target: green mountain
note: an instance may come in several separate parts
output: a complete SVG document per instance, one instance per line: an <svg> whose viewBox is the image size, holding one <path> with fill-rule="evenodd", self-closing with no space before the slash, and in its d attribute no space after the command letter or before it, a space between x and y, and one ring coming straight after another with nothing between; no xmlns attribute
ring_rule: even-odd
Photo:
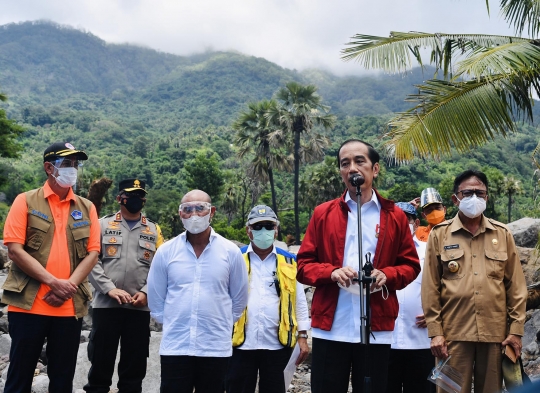
<svg viewBox="0 0 540 393"><path fill-rule="evenodd" d="M342 141L351 137L367 139L380 148L385 121L391 114L409 108L404 98L415 91L413 86L432 76L434 69L416 69L406 76L390 76L340 77L321 70L296 71L284 68L264 59L232 52L211 52L190 56L178 56L132 45L109 44L88 32L49 22L27 22L0 26L0 92L7 94L9 102L0 104L7 114L26 128L22 142L25 148L21 160L0 159L0 191L6 195L6 202L0 205L0 227L8 205L17 193L37 186L44 181L40 160L42 152L51 141L68 140L89 153L81 185L83 194L92 179L106 175L115 181L132 176L145 178L153 190L146 209L150 216L161 221L169 236L179 230L176 211L181 193L188 190L190 171L194 163L207 162L211 167L216 157L220 176L225 182L217 201L225 212L229 198L244 204L231 210L222 229L232 237L241 238L244 206L259 202L269 203L268 188L265 180L249 178L249 162L236 157L231 124L248 102L268 99L287 82L313 83L339 120L336 127L328 136L332 143L326 154L333 155ZM414 195L425 186L443 186L459 171L469 167L493 169L492 177L500 180L505 175L512 175L521 181L526 193L515 198L514 217L528 214L536 196L530 154L536 145L539 133L534 126L523 126L518 134L476 150L468 155L456 155L440 162L420 161L398 167L386 165L378 186L382 192L399 199ZM278 172L276 180L285 232L292 221L288 208L292 206L291 174ZM501 201L501 206L492 206L492 215L504 220L506 210ZM312 208L307 199L303 204L302 223L306 225ZM324 163L312 163L303 167L304 177L309 176ZM114 211L114 193L111 189L103 212Z"/></svg>

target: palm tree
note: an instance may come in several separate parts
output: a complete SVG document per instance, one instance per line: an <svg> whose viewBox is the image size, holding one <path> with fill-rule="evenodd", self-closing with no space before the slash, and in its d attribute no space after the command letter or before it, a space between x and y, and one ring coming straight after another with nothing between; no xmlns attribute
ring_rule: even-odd
<svg viewBox="0 0 540 393"><path fill-rule="evenodd" d="M254 154L252 165L253 172L262 180L268 179L270 184L272 200L272 207L277 215L278 210L277 205L273 169L290 169L290 161L285 149L283 148L287 143L287 135L280 132L279 125L271 121L266 114L278 105L275 100L265 100L258 102L249 103L247 111L241 113L237 120L232 125L233 129L237 131L234 142L239 147L238 156L242 158L249 154Z"/></svg>
<svg viewBox="0 0 540 393"><path fill-rule="evenodd" d="M299 209L298 203L299 199L299 170L302 153L307 154L307 149L303 150L301 144L301 134L311 135L314 126L319 125L328 130L334 127L337 118L334 115L328 114L329 108L322 104L322 98L316 93L317 87L313 85L304 86L296 82L288 82L284 88L279 89L275 97L279 104L268 109L267 117L272 124L280 124L283 133L293 135L294 185L295 244L300 244ZM316 136L315 138L308 139L322 150L326 142L323 137Z"/></svg>
<svg viewBox="0 0 540 393"><path fill-rule="evenodd" d="M520 184L520 181L511 176L505 176L502 185L502 192L508 195L508 223L512 222L511 221L511 217L512 197L513 195L517 195L522 193L522 188Z"/></svg>
<svg viewBox="0 0 540 393"><path fill-rule="evenodd" d="M412 67L413 57L419 65L424 66L421 51L425 48L431 50L430 64L436 67L435 78L417 86L419 92L407 98L415 105L405 112L399 113L389 122L386 137L390 138L386 145L389 154L398 162L411 160L414 156L427 157L438 157L449 154L453 146L459 151L466 151L500 135L505 136L516 129L514 120L521 118L532 119L532 90L540 94L540 41L519 36L526 29L530 37L535 37L540 31L540 0L501 0L500 5L503 15L509 24L514 25L517 36L500 36L480 34L457 34L408 32L391 32L389 37L380 37L361 34L356 35L342 52L344 60L358 60L366 68L378 68L388 72L402 72ZM441 70L443 80L435 79Z"/></svg>

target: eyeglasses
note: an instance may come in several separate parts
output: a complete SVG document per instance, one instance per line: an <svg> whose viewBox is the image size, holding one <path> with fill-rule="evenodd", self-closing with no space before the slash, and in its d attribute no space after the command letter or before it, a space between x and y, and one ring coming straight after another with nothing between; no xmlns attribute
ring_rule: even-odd
<svg viewBox="0 0 540 393"><path fill-rule="evenodd" d="M461 194L463 198L465 198L472 197L475 193L478 198L484 198L487 196L487 192L486 190L470 189L465 189L467 190L462 190L457 192L456 194L462 193Z"/></svg>
<svg viewBox="0 0 540 393"><path fill-rule="evenodd" d="M57 168L62 168L75 167L75 168L83 166L83 161L77 160L79 159L63 158L58 158L49 162L54 165Z"/></svg>
<svg viewBox="0 0 540 393"><path fill-rule="evenodd" d="M212 205L208 202L189 202L187 203L182 203L179 207L179 211L184 214L203 213L210 211Z"/></svg>
<svg viewBox="0 0 540 393"><path fill-rule="evenodd" d="M251 225L252 230L257 231L262 230L260 229L264 228L267 230L274 230L275 228L275 224L273 223L267 223L265 224L257 223Z"/></svg>

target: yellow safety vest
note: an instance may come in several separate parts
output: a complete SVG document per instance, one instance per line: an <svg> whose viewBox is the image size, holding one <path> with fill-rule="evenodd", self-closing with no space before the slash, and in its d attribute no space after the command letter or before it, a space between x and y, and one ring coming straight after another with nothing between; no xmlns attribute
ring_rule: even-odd
<svg viewBox="0 0 540 393"><path fill-rule="evenodd" d="M280 249L277 249L277 263L276 274L280 288L279 295L279 312L280 318L278 330L278 338L280 343L286 347L294 347L296 343L297 322L296 319L296 281L297 265L294 259L280 253ZM245 329L247 322L247 306L238 321L234 325L233 335L232 339L233 347L241 346L245 340ZM246 252L243 254L248 272L249 278L251 278L250 255Z"/></svg>

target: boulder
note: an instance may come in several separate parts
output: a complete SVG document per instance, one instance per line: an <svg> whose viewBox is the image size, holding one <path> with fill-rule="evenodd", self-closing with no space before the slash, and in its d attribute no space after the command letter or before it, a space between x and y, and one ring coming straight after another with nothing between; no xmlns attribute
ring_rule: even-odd
<svg viewBox="0 0 540 393"><path fill-rule="evenodd" d="M298 245L292 245L291 247L290 245L288 249L290 253L297 255L300 248L300 246Z"/></svg>
<svg viewBox="0 0 540 393"><path fill-rule="evenodd" d="M33 382L32 385L31 393L48 393L49 382L49 378L45 375L40 374L35 377Z"/></svg>
<svg viewBox="0 0 540 393"><path fill-rule="evenodd" d="M9 260L7 252L7 248L3 247L5 246L0 246L0 270L1 268L2 270Z"/></svg>
<svg viewBox="0 0 540 393"><path fill-rule="evenodd" d="M11 345L11 341L12 343L11 337L7 334L4 334L0 335L0 356L8 355L9 356Z"/></svg>
<svg viewBox="0 0 540 393"><path fill-rule="evenodd" d="M516 245L523 247L534 248L538 241L538 234L540 230L540 219L529 218L527 217L515 221L511 223L507 224L514 237Z"/></svg>

